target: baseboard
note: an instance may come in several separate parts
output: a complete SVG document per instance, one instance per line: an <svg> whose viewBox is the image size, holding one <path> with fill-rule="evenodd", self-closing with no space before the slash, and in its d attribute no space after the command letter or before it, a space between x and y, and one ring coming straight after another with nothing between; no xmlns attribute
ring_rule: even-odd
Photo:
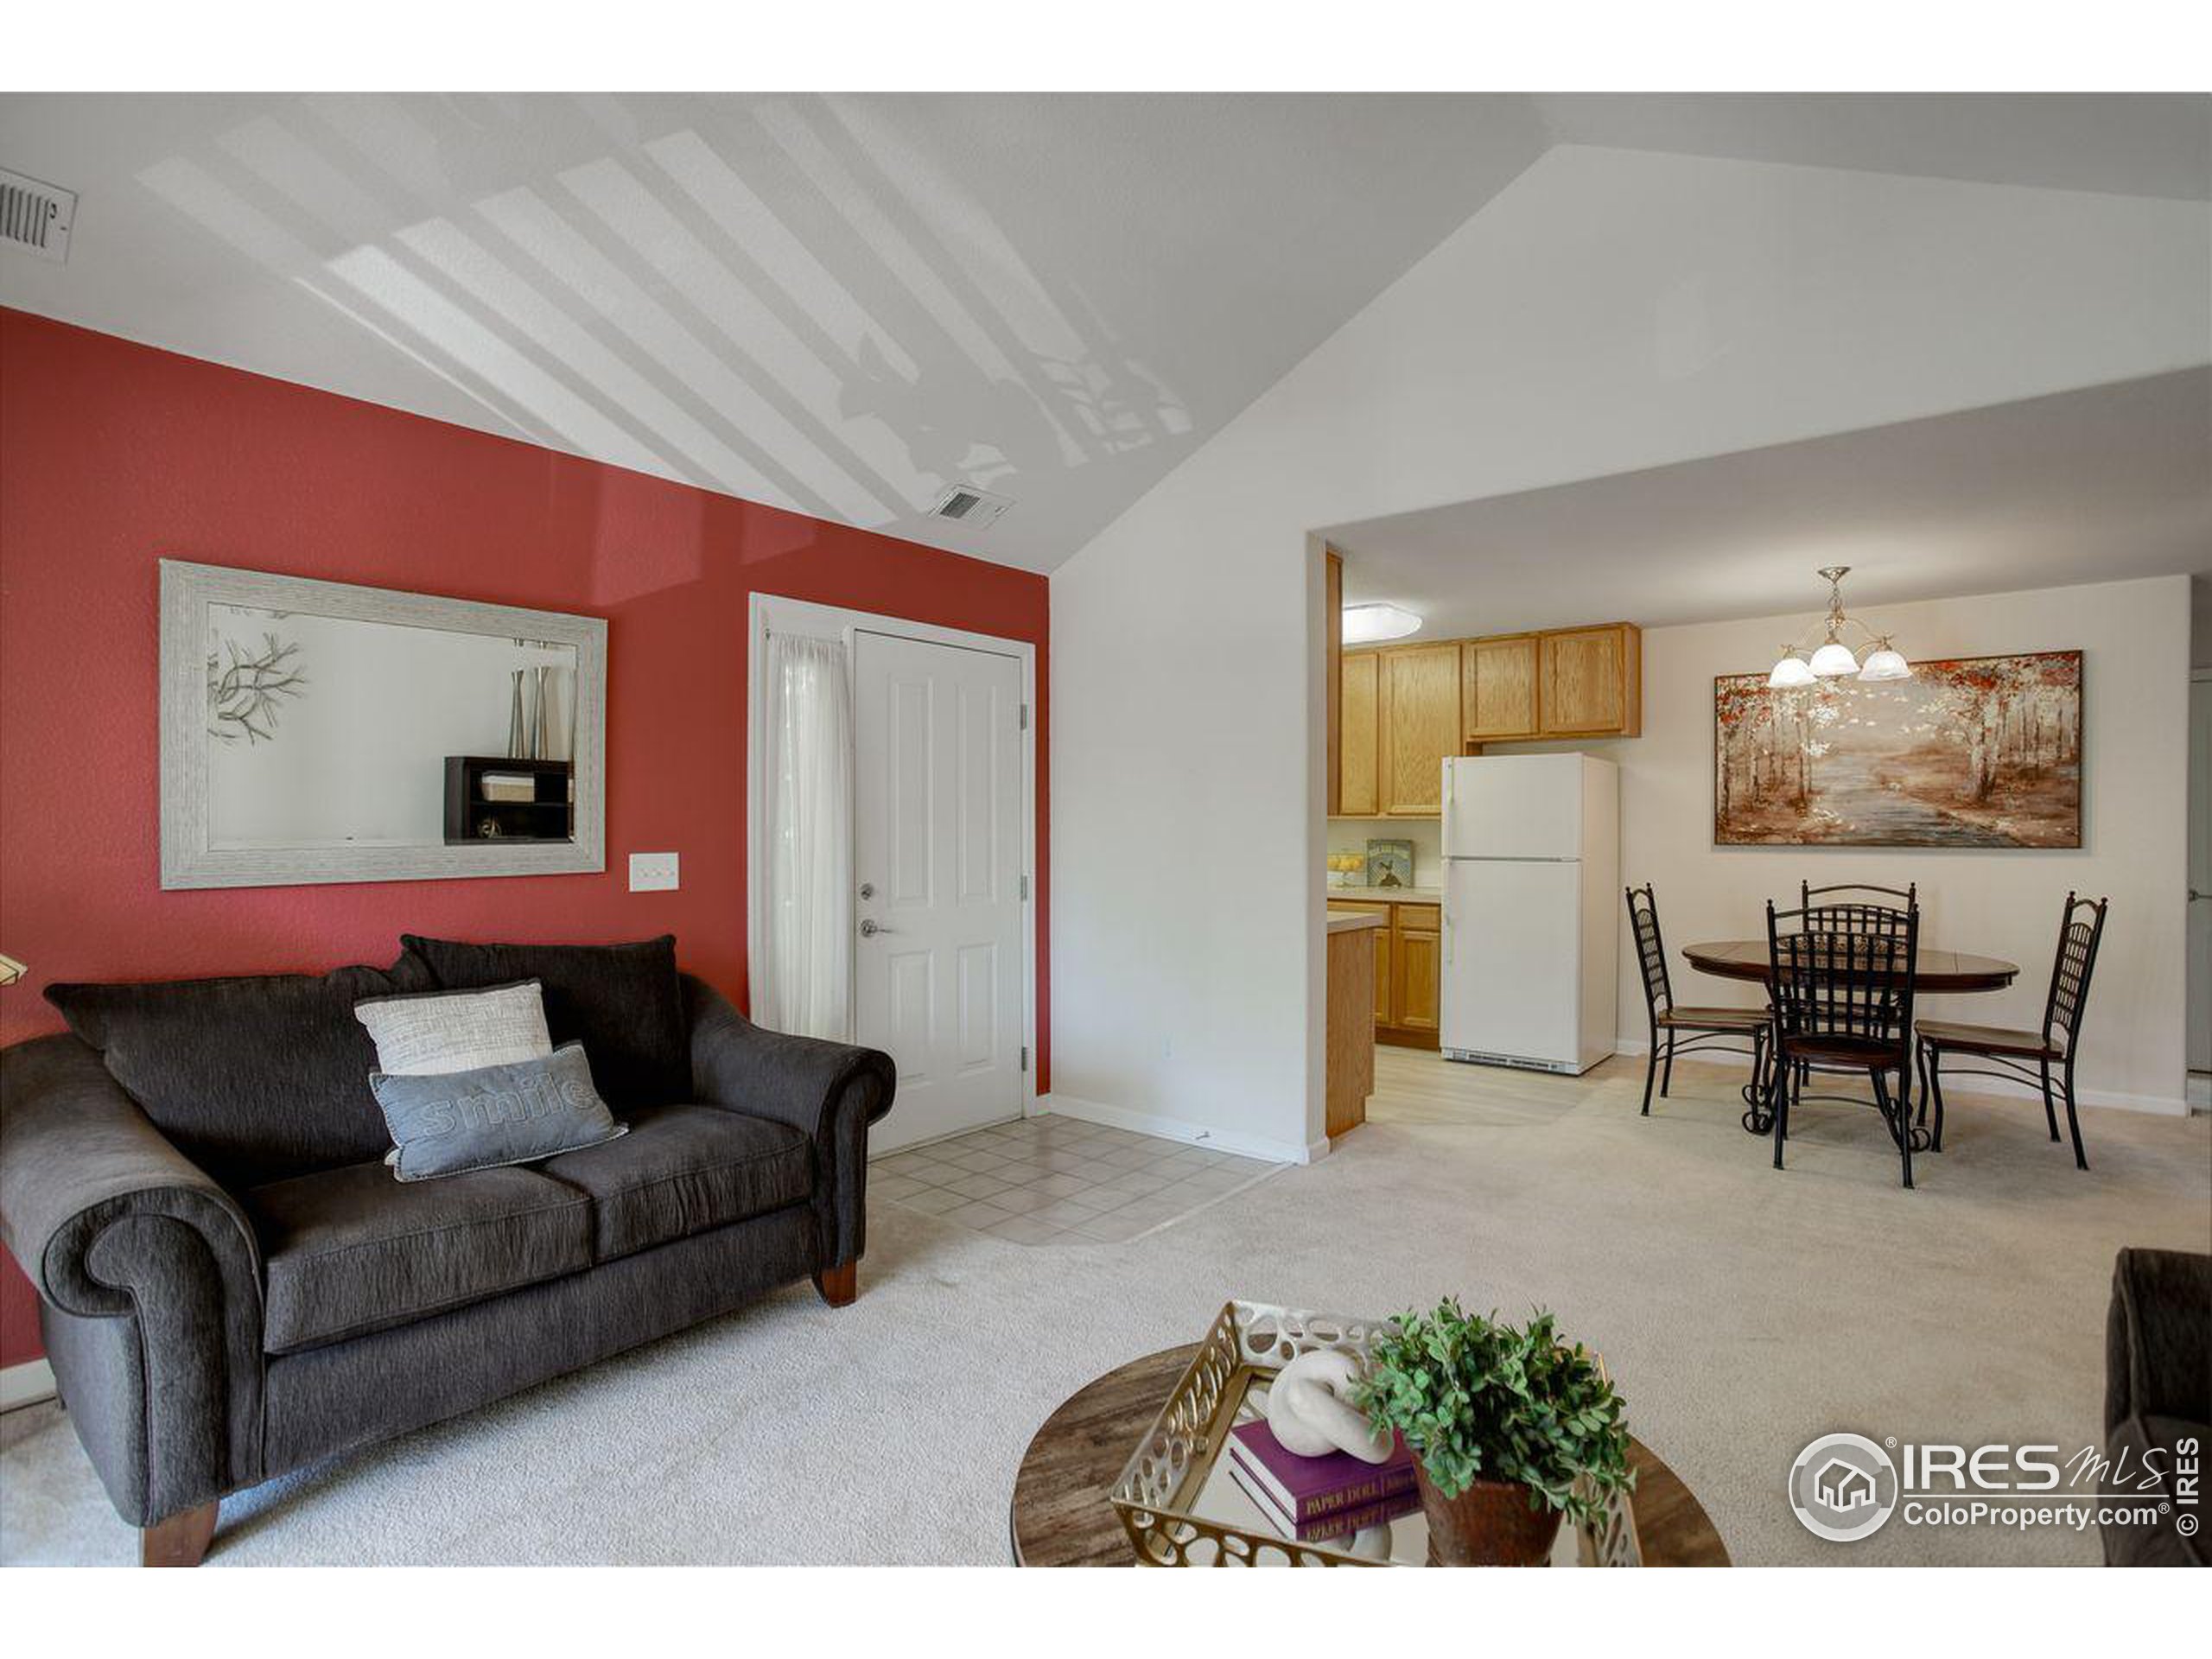
<svg viewBox="0 0 2212 1659"><path fill-rule="evenodd" d="M2185 1098L2188 1108L2193 1111L2212 1111L2212 1073L2202 1072L2191 1072L2188 1077L2185 1090Z"/></svg>
<svg viewBox="0 0 2212 1659"><path fill-rule="evenodd" d="M1051 1114L1203 1147L1207 1149L1281 1163L1309 1163L1326 1156L1330 1147L1325 1136L1309 1145L1216 1130L1198 1123L1093 1102L1056 1091L1039 1097L1034 1106L1038 1116Z"/></svg>
<svg viewBox="0 0 2212 1659"><path fill-rule="evenodd" d="M2077 1103L2086 1107L2112 1108L2160 1116L2185 1116L2195 1104L2201 1109L2212 1105L2212 1096L2199 1091L2212 1080L2191 1074L2187 1098L2128 1093L2082 1087L2076 1091ZM1962 1077L1953 1092L1967 1095L1993 1095L2040 1101L2040 1090L2036 1085L1988 1077ZM1616 1039L1616 1054L1642 1058L1650 1052L1649 1039L1622 1036ZM1726 1063L1725 1057L1710 1052L1704 1055L1682 1054L1682 1062Z"/></svg>
<svg viewBox="0 0 2212 1659"><path fill-rule="evenodd" d="M0 1368L0 1412L54 1397L57 1393L56 1382L49 1363L42 1358Z"/></svg>

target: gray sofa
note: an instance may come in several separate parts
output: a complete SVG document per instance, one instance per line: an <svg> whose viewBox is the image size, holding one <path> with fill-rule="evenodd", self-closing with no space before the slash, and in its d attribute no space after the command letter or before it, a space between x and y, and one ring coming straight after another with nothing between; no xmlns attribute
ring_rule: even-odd
<svg viewBox="0 0 2212 1659"><path fill-rule="evenodd" d="M2212 1255L2130 1247L2118 1254L2107 1319L2105 1454L2109 1462L2101 1496L2134 1511L2163 1503L2166 1512L2154 1519L2121 1524L2108 1519L2100 1522L2106 1563L2113 1566L2212 1566L2212 1551L2200 1528L2207 1510L2206 1478L2212 1444ZM2154 1489L2141 1484L2146 1475L2157 1477Z"/></svg>
<svg viewBox="0 0 2212 1659"><path fill-rule="evenodd" d="M298 1467L448 1418L734 1308L808 1274L831 1306L850 1301L863 1249L867 1129L891 1107L896 1073L884 1053L762 1031L704 982L676 973L672 939L617 947L475 947L412 940L394 968L142 986L54 988L73 1030L0 1051L0 1237L40 1292L42 1337L64 1404L105 1486L149 1563L195 1564L209 1544L220 1497ZM601 1090L629 1133L543 1162L401 1185L380 1160L388 1141L365 1081L375 1052L350 1012L359 996L542 976L555 1040L583 1039Z"/></svg>

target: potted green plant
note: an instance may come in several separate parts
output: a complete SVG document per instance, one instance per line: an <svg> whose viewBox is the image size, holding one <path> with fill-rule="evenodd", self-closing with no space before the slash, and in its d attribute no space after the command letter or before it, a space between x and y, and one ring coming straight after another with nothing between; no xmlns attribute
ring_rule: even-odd
<svg viewBox="0 0 2212 1659"><path fill-rule="evenodd" d="M1409 1311L1370 1344L1367 1366L1351 1395L1379 1434L1395 1429L1416 1456L1416 1479L1428 1529L1430 1561L1441 1565L1534 1565L1547 1560L1563 1516L1586 1521L1609 1494L1633 1487L1621 1399L1588 1351L1559 1340L1554 1314L1538 1310L1523 1326L1467 1313L1449 1297L1427 1314Z"/></svg>

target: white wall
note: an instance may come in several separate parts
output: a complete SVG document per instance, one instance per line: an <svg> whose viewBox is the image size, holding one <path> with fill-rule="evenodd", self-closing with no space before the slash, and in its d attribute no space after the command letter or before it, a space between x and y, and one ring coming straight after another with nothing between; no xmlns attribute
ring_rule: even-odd
<svg viewBox="0 0 2212 1659"><path fill-rule="evenodd" d="M1764 668L1803 615L1648 630L1644 636L1644 732L1639 739L1589 747L1622 766L1624 884L1655 886L1678 1001L1751 1005L1758 988L1699 975L1681 960L1681 946L1702 938L1758 937L1768 897L1793 903L1800 880L1918 886L1926 943L2016 961L2023 973L2007 992L1923 1000L1928 1017L2037 1028L2041 1021L2061 903L2068 889L2112 900L2085 1026L2079 1083L2085 1100L2181 1111L2183 1099L2185 822L2189 660L2188 577L2172 577L1881 607L1869 614L1916 659L2081 648L2084 652L2083 848L2074 851L1717 847L1713 844L1713 677ZM1643 997L1624 919L1619 1034L1632 1052L1649 1039Z"/></svg>
<svg viewBox="0 0 2212 1659"><path fill-rule="evenodd" d="M2208 219L2201 205L1573 147L1554 149L1057 572L1052 580L1054 1091L1281 1147L1314 1145L1321 1120L1321 823L1320 575L1307 532L1350 520L2168 371L2207 360ZM1151 855L1164 813L1185 824L1170 868Z"/></svg>

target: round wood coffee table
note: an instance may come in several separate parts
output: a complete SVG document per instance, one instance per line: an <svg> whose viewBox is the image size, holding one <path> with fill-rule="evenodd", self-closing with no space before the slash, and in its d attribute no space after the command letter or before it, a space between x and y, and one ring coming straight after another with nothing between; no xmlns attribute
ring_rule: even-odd
<svg viewBox="0 0 2212 1659"><path fill-rule="evenodd" d="M1128 1567L1136 1565L1132 1546L1107 1495L1136 1445L1196 1353L1198 1344L1166 1349L1111 1370L1074 1394L1051 1415L1033 1439L1019 1467L1010 1505L1010 1542L1015 1565L1035 1567ZM1630 1440L1630 1457L1638 1476L1633 1503L1645 1564L1654 1566L1728 1566L1731 1560L1721 1539L1696 1497L1668 1465L1640 1441Z"/></svg>

